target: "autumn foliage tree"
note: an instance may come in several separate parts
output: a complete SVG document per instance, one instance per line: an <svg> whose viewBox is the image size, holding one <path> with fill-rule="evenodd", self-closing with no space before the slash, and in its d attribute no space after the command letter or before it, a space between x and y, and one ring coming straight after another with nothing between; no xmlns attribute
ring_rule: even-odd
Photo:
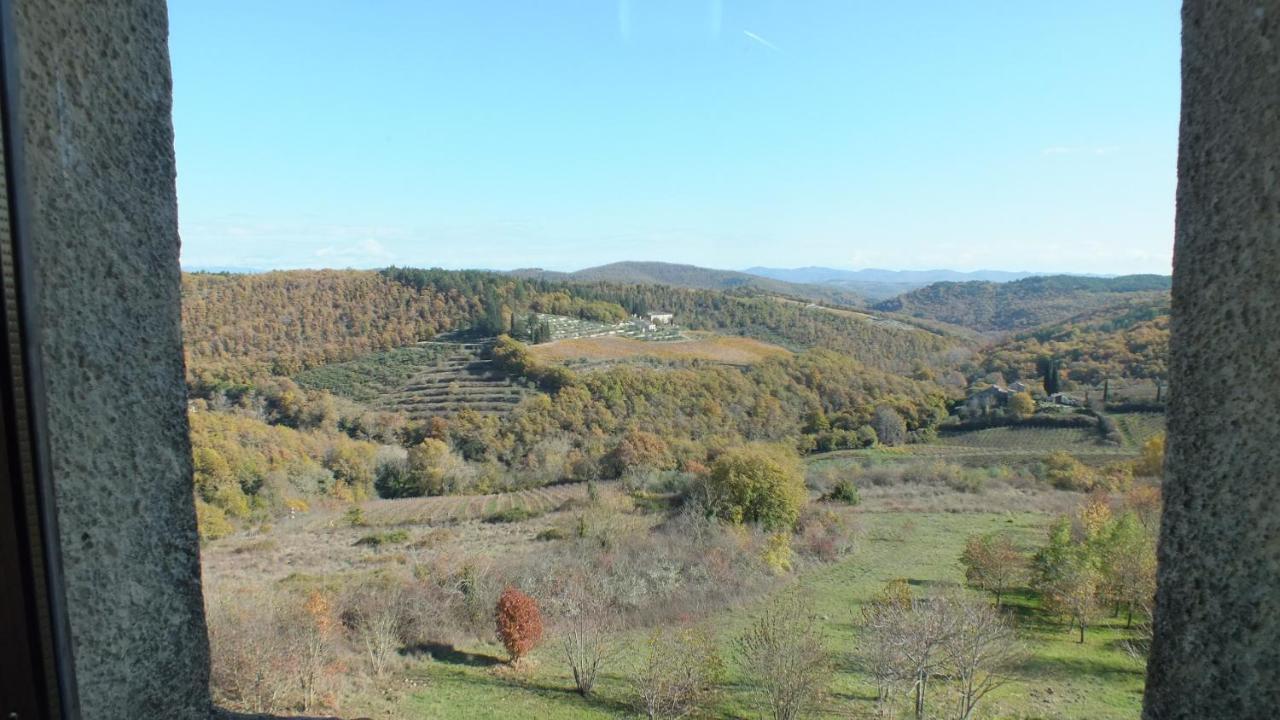
<svg viewBox="0 0 1280 720"><path fill-rule="evenodd" d="M1003 593L1015 585L1022 576L1025 565L1025 559L1015 545L1011 536L1005 532L971 536L968 540L960 559L965 568L967 581L973 586L992 593L995 597L996 605L1000 605Z"/></svg>
<svg viewBox="0 0 1280 720"><path fill-rule="evenodd" d="M1157 478L1163 476L1163 472L1165 448L1165 436L1163 432L1147 440L1143 445L1140 458L1134 462L1133 472L1136 476Z"/></svg>
<svg viewBox="0 0 1280 720"><path fill-rule="evenodd" d="M1028 391L1015 394L1009 398L1008 405L1008 411L1017 418L1027 418L1034 414L1036 410L1035 402Z"/></svg>
<svg viewBox="0 0 1280 720"><path fill-rule="evenodd" d="M714 463L708 480L710 512L734 523L757 522L767 529L789 529L794 525L807 498L803 468L795 452L784 447L757 444L733 449L725 452Z"/></svg>
<svg viewBox="0 0 1280 720"><path fill-rule="evenodd" d="M637 430L632 430L623 435L611 454L610 459L614 472L620 476L629 472L648 469L657 470L671 469L675 464L668 443L656 434Z"/></svg>
<svg viewBox="0 0 1280 720"><path fill-rule="evenodd" d="M541 612L535 600L514 587L509 587L504 590L499 599L495 611L496 629L498 637L507 651L513 664L517 663L541 642L543 631L543 621Z"/></svg>

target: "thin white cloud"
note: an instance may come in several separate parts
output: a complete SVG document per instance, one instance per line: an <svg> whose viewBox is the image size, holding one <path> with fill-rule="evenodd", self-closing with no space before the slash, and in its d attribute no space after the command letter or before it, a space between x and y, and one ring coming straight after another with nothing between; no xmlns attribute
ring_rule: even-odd
<svg viewBox="0 0 1280 720"><path fill-rule="evenodd" d="M748 30L743 30L744 35L750 39L776 52L781 52L780 48L771 42L756 34Z"/></svg>
<svg viewBox="0 0 1280 720"><path fill-rule="evenodd" d="M618 0L617 9L617 18L619 33L624 41L629 41L631 34L631 13L629 0Z"/></svg>

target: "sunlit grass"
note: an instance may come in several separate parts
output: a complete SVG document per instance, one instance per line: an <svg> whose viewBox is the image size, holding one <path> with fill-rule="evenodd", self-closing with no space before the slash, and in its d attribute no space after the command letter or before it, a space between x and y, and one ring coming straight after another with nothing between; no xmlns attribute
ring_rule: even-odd
<svg viewBox="0 0 1280 720"><path fill-rule="evenodd" d="M1047 517L1040 514L864 513L864 534L859 550L846 560L804 572L791 587L811 598L824 621L830 647L839 663L826 718L868 716L874 708L875 689L857 665L857 619L859 606L890 580L903 577L921 592L934 585L961 583L964 577L957 558L968 535L1000 529L1009 530L1028 551L1040 542ZM1142 666L1124 651L1124 618L1106 620L1088 631L1083 645L1062 621L1041 615L1035 598L1023 591L1008 598L1009 612L1014 615L1029 654L1013 681L993 694L982 709L986 717L1107 719L1139 716L1143 678ZM553 640L536 651L528 668L518 672L492 663L503 656L499 647L488 645L462 648L474 655L417 661L411 674L425 687L403 700L401 711L403 717L460 718L536 718L540 720L637 717L629 707L626 656L607 671L590 699L574 694L568 671ZM747 684L731 665L725 692L710 717L755 717ZM721 640L727 656L731 641L750 621L752 606L717 613L704 622ZM621 640L633 649L646 633L637 630Z"/></svg>

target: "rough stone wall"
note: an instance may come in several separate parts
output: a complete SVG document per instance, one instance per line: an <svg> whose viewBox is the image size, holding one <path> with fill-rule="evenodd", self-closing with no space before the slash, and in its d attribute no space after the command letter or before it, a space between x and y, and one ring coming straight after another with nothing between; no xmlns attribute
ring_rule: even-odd
<svg viewBox="0 0 1280 720"><path fill-rule="evenodd" d="M1178 175L1167 466L1154 643L1146 694L1145 717L1151 720L1187 718L1272 718L1280 705L1280 0L1187 0L1183 5L1182 114Z"/></svg>
<svg viewBox="0 0 1280 720"><path fill-rule="evenodd" d="M167 14L164 0L14 0L15 29L30 235L36 268L50 436L50 466L56 489L72 642L81 706L84 718L209 718L208 653L201 595L179 317L179 269Z"/></svg>

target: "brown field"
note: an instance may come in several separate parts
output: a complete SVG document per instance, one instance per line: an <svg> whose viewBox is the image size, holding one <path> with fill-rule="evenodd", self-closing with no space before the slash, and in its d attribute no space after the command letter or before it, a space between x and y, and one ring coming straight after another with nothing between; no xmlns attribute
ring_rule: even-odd
<svg viewBox="0 0 1280 720"><path fill-rule="evenodd" d="M590 362L604 362L642 358L654 358L664 360L704 360L733 365L750 365L771 358L790 354L788 350L772 344L750 338L713 335L706 335L683 341L651 342L619 337L603 337L560 340L531 347L532 355L541 360L551 362L564 362L574 360L584 360Z"/></svg>

